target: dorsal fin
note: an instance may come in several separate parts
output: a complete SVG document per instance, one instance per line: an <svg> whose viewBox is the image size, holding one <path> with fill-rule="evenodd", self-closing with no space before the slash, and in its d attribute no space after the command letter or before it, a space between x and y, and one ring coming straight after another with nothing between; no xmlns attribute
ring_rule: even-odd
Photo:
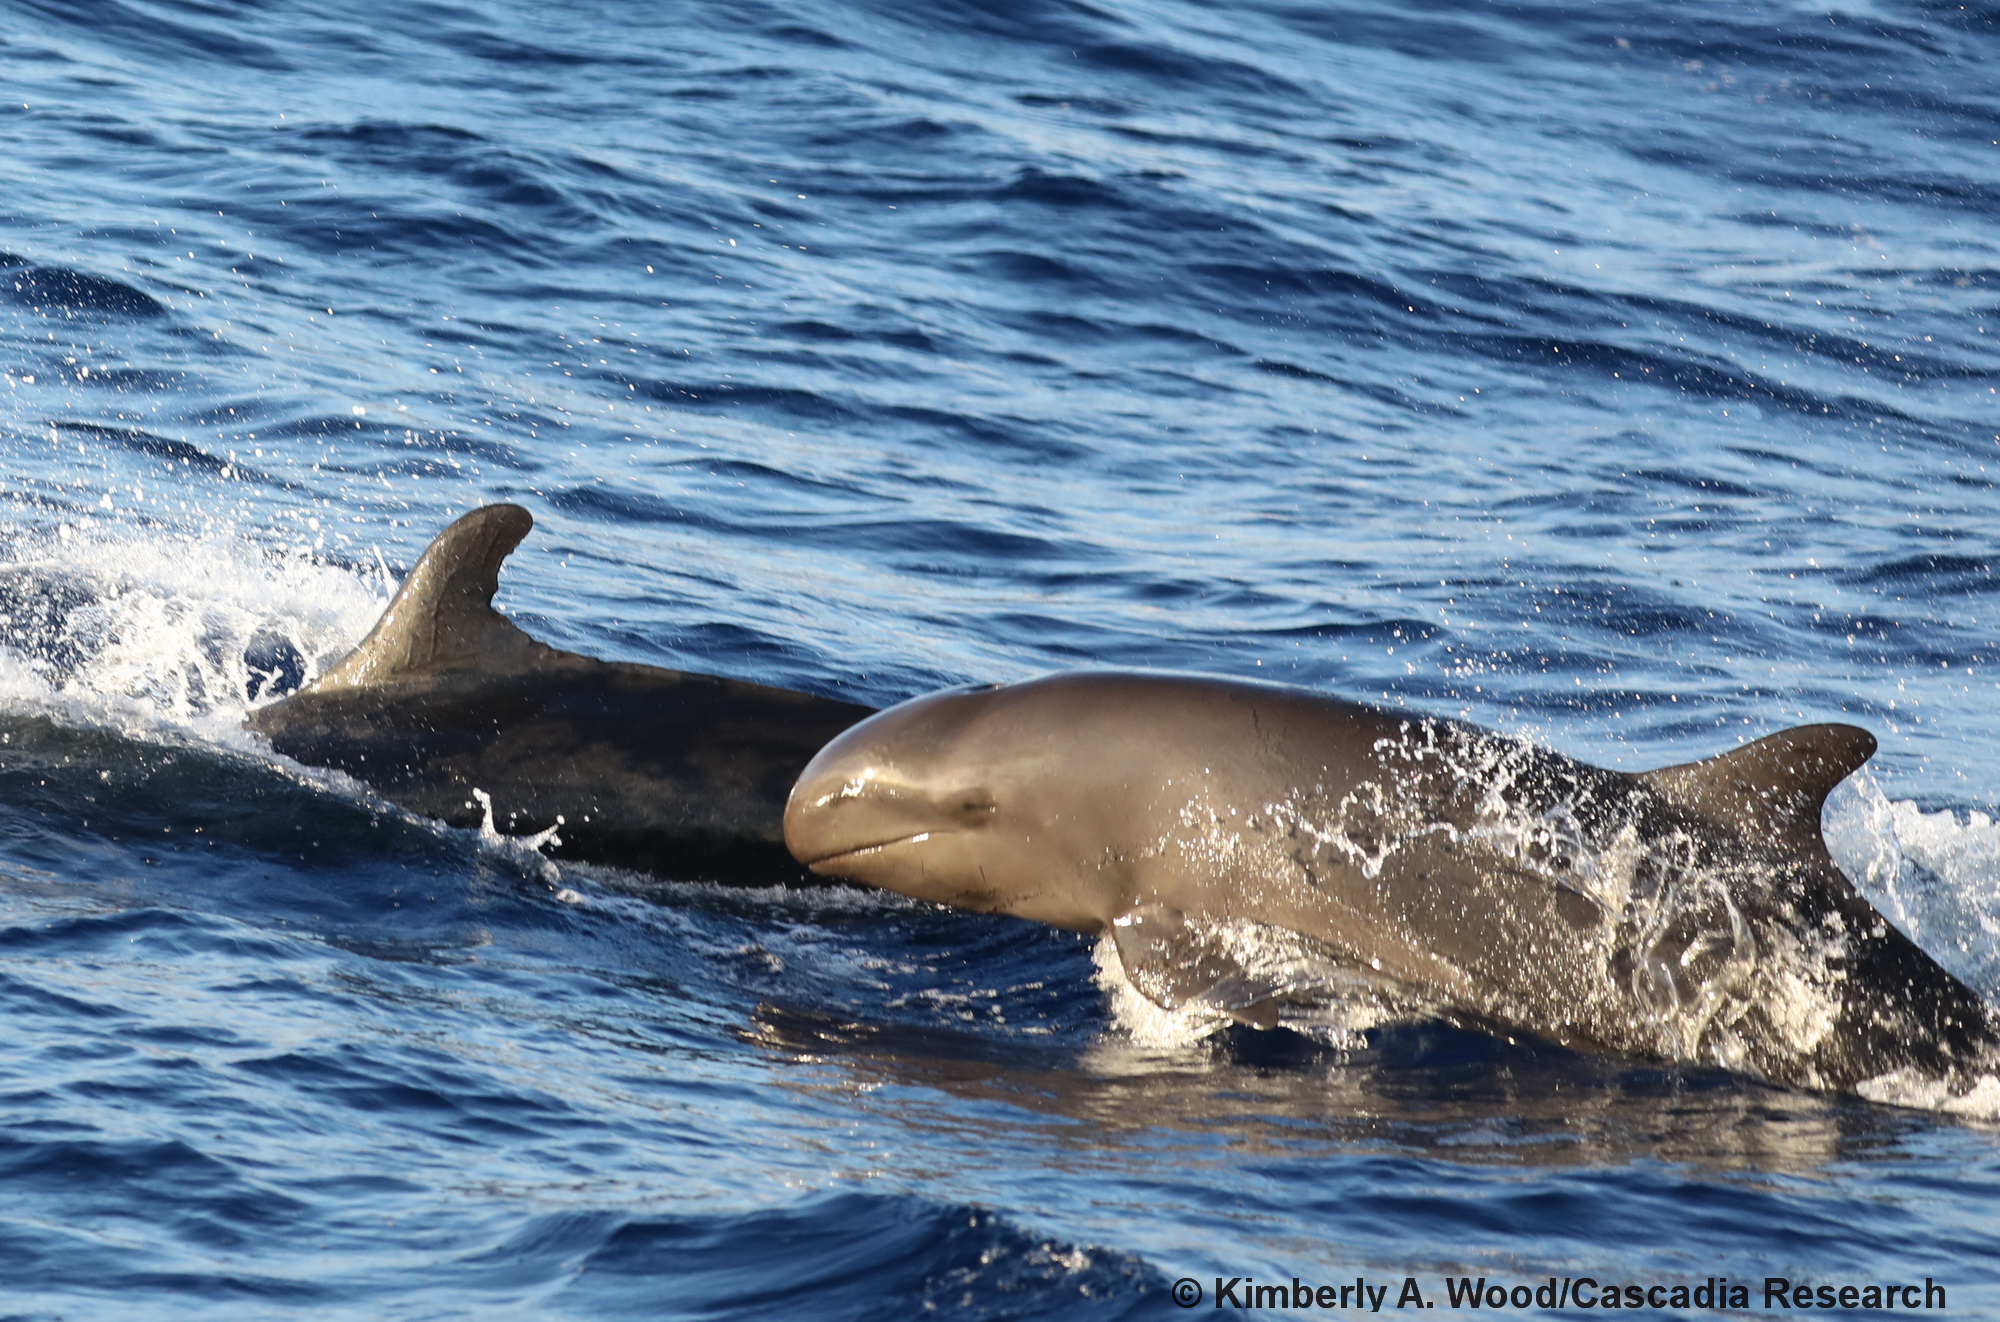
<svg viewBox="0 0 2000 1322"><path fill-rule="evenodd" d="M1777 836L1795 844L1823 846L1819 815L1829 791L1865 763L1878 747L1874 736L1862 728L1841 724L1818 724L1782 731L1715 757L1638 774L1635 778L1674 804L1733 825L1747 836Z"/></svg>
<svg viewBox="0 0 2000 1322"><path fill-rule="evenodd" d="M517 505L501 504L481 507L457 519L431 542L373 629L356 648L309 687L312 692L373 687L436 672L463 669L501 672L532 667L566 655L537 642L492 607L500 565L534 526L531 514Z"/></svg>

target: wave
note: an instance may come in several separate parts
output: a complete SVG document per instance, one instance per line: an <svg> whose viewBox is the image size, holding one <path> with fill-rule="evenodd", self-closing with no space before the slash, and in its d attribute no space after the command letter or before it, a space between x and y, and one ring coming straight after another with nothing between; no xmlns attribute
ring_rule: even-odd
<svg viewBox="0 0 2000 1322"><path fill-rule="evenodd" d="M982 1208L879 1193L837 1192L791 1206L747 1213L635 1217L560 1248L570 1280L554 1301L558 1309L624 1314L663 1306L716 1319L761 1319L792 1311L828 1319L918 1316L935 1311L969 1319L1110 1318L1152 1316L1166 1285L1158 1271L1133 1254L1078 1245L1026 1231L1008 1217ZM530 1246L545 1258L557 1247L536 1228L495 1250L489 1261L519 1263Z"/></svg>
<svg viewBox="0 0 2000 1322"><path fill-rule="evenodd" d="M34 266L8 254L0 253L0 293L11 294L12 300L36 313L54 314L69 318L99 316L150 318L166 315L166 305L132 285L70 268Z"/></svg>

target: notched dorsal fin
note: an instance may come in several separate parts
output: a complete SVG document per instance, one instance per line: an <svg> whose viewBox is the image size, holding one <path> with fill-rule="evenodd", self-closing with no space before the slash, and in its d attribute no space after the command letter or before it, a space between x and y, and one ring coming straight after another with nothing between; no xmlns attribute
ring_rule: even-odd
<svg viewBox="0 0 2000 1322"><path fill-rule="evenodd" d="M505 670L525 668L558 653L531 638L492 607L500 566L533 527L532 515L518 505L502 504L478 508L449 525L428 547L366 639L310 687L312 692L378 686L425 674L458 669Z"/></svg>
<svg viewBox="0 0 2000 1322"><path fill-rule="evenodd" d="M1776 835L1794 843L1821 844L1820 811L1831 790L1865 763L1878 747L1874 736L1862 728L1841 724L1819 724L1785 730L1718 756L1638 774L1635 778L1674 804L1730 824L1747 835Z"/></svg>

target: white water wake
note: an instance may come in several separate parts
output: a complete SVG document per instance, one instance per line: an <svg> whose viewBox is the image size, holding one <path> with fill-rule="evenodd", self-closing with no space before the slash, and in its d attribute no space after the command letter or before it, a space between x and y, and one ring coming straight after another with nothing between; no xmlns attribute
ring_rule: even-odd
<svg viewBox="0 0 2000 1322"><path fill-rule="evenodd" d="M257 702L308 681L344 655L378 618L395 584L383 569L360 573L300 554L264 551L229 536L65 528L59 531L20 534L0 545L0 710L107 728L136 739L196 739L241 752L262 752L240 724Z"/></svg>
<svg viewBox="0 0 2000 1322"><path fill-rule="evenodd" d="M1822 824L1828 848L1838 866L1880 911L1942 964L1990 1001L2000 1001L2000 822L1981 810L1925 810L1912 801L1889 799L1866 768L1838 787L1828 802Z"/></svg>

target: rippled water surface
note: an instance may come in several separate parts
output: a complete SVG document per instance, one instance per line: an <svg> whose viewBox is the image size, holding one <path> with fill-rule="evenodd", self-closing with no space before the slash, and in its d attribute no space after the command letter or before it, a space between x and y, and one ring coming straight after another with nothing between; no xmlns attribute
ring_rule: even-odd
<svg viewBox="0 0 2000 1322"><path fill-rule="evenodd" d="M558 645L883 704L940 685L1101 663L1264 677L1486 723L1628 769L1689 760L1798 721L1849 719L1881 736L1880 756L1828 809L1833 852L1880 906L1989 997L2000 994L2000 489L2000 11L1984 3L1311 4L943 0L927 5L14 0L0 25L0 1008L0 1314L9 1317L1167 1317L1176 1278L1741 1280L1941 1280L1959 1316L2000 1313L1990 1123L1410 1026L1343 1054L1284 1033L1163 1042L1141 1030L1086 939L838 888L735 891L544 865L521 848L409 819L343 779L286 764L238 728L251 696L309 675L359 639L430 534L476 503L517 500L540 524L505 575L501 605Z"/></svg>

